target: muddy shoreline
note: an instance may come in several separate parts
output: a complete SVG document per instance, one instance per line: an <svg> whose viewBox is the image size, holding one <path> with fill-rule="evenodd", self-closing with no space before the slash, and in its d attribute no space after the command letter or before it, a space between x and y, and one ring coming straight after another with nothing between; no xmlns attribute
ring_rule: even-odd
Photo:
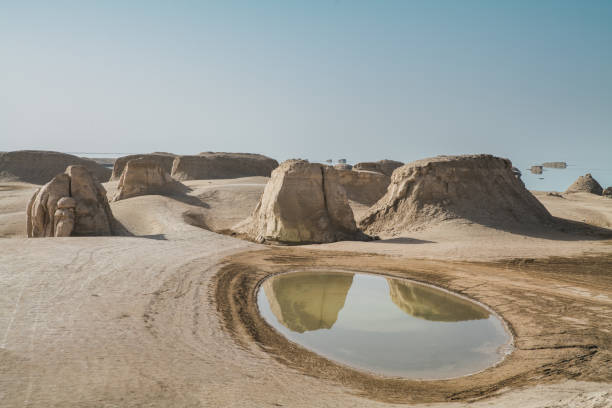
<svg viewBox="0 0 612 408"><path fill-rule="evenodd" d="M612 363L612 320L605 317L612 313L611 302L612 254L575 258L521 259L499 262L447 262L392 258L380 255L343 252L315 251L296 247L283 248L275 247L261 251L244 252L225 258L209 289L212 294L210 301L217 312L223 328L242 349L260 348L287 367L300 373L350 388L357 395L383 402L410 403L456 401L473 401L494 396L519 387L572 379L607 382L612 381L612 373L609 368ZM324 358L289 341L268 325L259 314L256 305L256 292L259 282L270 275L300 268L348 269L379 273L434 285L459 294L482 303L504 318L514 337L514 352L499 364L479 373L454 379L425 381L387 378L355 370ZM573 290L571 285L580 285L580 290Z"/></svg>

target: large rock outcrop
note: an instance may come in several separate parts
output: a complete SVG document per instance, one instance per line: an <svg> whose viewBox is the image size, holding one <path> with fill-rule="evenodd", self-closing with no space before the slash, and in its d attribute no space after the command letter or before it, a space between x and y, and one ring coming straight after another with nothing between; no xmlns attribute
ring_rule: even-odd
<svg viewBox="0 0 612 408"><path fill-rule="evenodd" d="M594 179L590 173L588 173L584 176L580 176L564 193L574 193L583 192L590 193L598 195L602 195L603 189L599 183Z"/></svg>
<svg viewBox="0 0 612 408"><path fill-rule="evenodd" d="M105 189L84 166L69 166L64 173L56 175L53 179L36 191L27 206L27 233L29 237L80 236L103 236L112 234L113 217L108 202Z"/></svg>
<svg viewBox="0 0 612 408"><path fill-rule="evenodd" d="M174 160L171 172L171 176L178 180L190 180L223 179L236 178L254 176L262 176L269 177L271 173L278 165L277 161L268 157L259 154L239 153L225 153L205 152L198 155L186 156L179 156Z"/></svg>
<svg viewBox="0 0 612 408"><path fill-rule="evenodd" d="M352 284L354 274L334 273L295 273L282 274L268 279L262 285L271 310L281 324L293 331L300 333L322 329L330 329L336 322L340 311L344 306L348 292Z"/></svg>
<svg viewBox="0 0 612 408"><path fill-rule="evenodd" d="M514 176L510 160L487 155L466 155L464 156L442 156L421 160L407 164L395 170L386 194L372 207L361 221L360 225L366 233L397 235L403 232L420 229L451 219L462 219L475 223L498 227L529 227L535 225L550 224L552 217L540 202L526 189L521 181Z"/></svg>
<svg viewBox="0 0 612 408"><path fill-rule="evenodd" d="M177 156L171 153L155 152L157 153L129 155L117 158L114 163L112 174L110 178L110 181L119 180L127 163L132 160L141 159L145 159L154 162L162 168L165 172L169 174L171 173L174 160Z"/></svg>
<svg viewBox="0 0 612 408"><path fill-rule="evenodd" d="M396 168L401 167L404 163L397 161L385 159L375 162L363 162L355 164L356 165L352 167L356 170L366 171L377 172L384 174L390 177L393 172Z"/></svg>
<svg viewBox="0 0 612 408"><path fill-rule="evenodd" d="M262 242L293 244L334 242L340 240L363 239L363 235L356 227L355 220L344 189L337 181L336 170L332 167L303 160L288 160L274 170L261 198L250 218L237 227L238 232L246 233L251 239Z"/></svg>
<svg viewBox="0 0 612 408"><path fill-rule="evenodd" d="M21 181L36 184L44 184L48 182L58 174L63 172L69 165L79 165L87 168L92 175L100 182L104 182L108 180L111 174L111 170L99 164L92 160L58 152L48 151L24 150L22 151L16 151L0 153L0 180Z"/></svg>
<svg viewBox="0 0 612 408"><path fill-rule="evenodd" d="M340 170L336 168L336 172L329 172L329 176L337 183L343 186L349 200L362 204L369 207L378 201L386 192L390 181L390 177L382 173L378 172L351 170Z"/></svg>
<svg viewBox="0 0 612 408"><path fill-rule="evenodd" d="M155 194L164 195L188 192L188 188L181 183L175 180L168 174L164 168L159 165L157 160L153 160L147 157L147 158L134 159L127 162L120 178L117 192L112 201L114 201L142 195Z"/></svg>

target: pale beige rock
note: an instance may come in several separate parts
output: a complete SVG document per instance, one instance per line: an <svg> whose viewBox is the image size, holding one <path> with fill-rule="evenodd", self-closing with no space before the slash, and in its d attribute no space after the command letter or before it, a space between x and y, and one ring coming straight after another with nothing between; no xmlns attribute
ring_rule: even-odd
<svg viewBox="0 0 612 408"><path fill-rule="evenodd" d="M76 201L75 214L75 224L73 235L84 236L97 236L112 235L112 224L113 218L104 187L94 179L90 172L84 166L70 166L66 169L66 173L70 178L70 196Z"/></svg>
<svg viewBox="0 0 612 408"><path fill-rule="evenodd" d="M404 165L404 163L398 161L386 159L385 159L378 161L379 166L382 171L382 173L390 177L395 169L396 169Z"/></svg>
<svg viewBox="0 0 612 408"><path fill-rule="evenodd" d="M347 239L358 239L363 236L356 228L354 217L343 187L337 181L336 170L328 166L301 160L288 160L274 170L261 198L251 217L236 228L253 239L259 242L298 243L314 243L331 242Z"/></svg>
<svg viewBox="0 0 612 408"><path fill-rule="evenodd" d="M584 176L580 176L564 193L574 193L583 192L590 193L598 195L602 195L603 189L599 183L594 179L590 173L588 173Z"/></svg>
<svg viewBox="0 0 612 408"><path fill-rule="evenodd" d="M130 155L117 158L114 163L112 174L109 181L119 180L127 163L132 160L141 159L146 159L154 162L160 166L166 173L170 174L172 171L173 162L177 155L171 153L159 152L154 152L156 153Z"/></svg>
<svg viewBox="0 0 612 408"><path fill-rule="evenodd" d="M277 161L268 157L259 154L239 153L226 153L204 152L198 155L186 156L180 156L175 159L172 167L171 176L179 181L188 180L223 179L256 176L262 176L269 177L271 173L278 165Z"/></svg>
<svg viewBox="0 0 612 408"><path fill-rule="evenodd" d="M374 172L383 173L383 171L379 163L375 162L362 162L355 164L353 167L354 170L369 171Z"/></svg>
<svg viewBox="0 0 612 408"><path fill-rule="evenodd" d="M70 179L68 175L62 173L56 176L46 184L35 192L27 206L27 229L28 237L51 237L55 236L55 216L58 201L63 197L69 196L70 192Z"/></svg>
<svg viewBox="0 0 612 408"><path fill-rule="evenodd" d="M605 197L612 198L612 187L607 187L604 191L603 189L602 195Z"/></svg>
<svg viewBox="0 0 612 408"><path fill-rule="evenodd" d="M333 167L338 170L351 170L353 166L349 164L343 163L339 163L333 166Z"/></svg>
<svg viewBox="0 0 612 408"><path fill-rule="evenodd" d="M330 172L329 177L333 179L338 184L342 185L346 192L348 199L350 200L369 207L378 201L386 192L390 181L390 177L382 173L378 172L351 170L337 170L334 172Z"/></svg>
<svg viewBox="0 0 612 408"><path fill-rule="evenodd" d="M511 161L489 155L468 155L464 156L444 156L416 161L395 170L386 194L372 207L359 224L367 233L396 235L403 232L423 229L447 220L460 219L484 225L504 228L523 227L539 227L552 221L550 214L513 174Z"/></svg>
<svg viewBox="0 0 612 408"><path fill-rule="evenodd" d="M36 184L45 184L58 174L63 172L68 165L81 165L86 167L98 181L103 182L107 181L111 174L111 170L89 159L63 153L50 151L22 150L24 151L16 151L0 153L0 180L15 181L21 181Z"/></svg>
<svg viewBox="0 0 612 408"><path fill-rule="evenodd" d="M189 189L181 183L173 179L157 161L149 158L141 158L128 161L122 173L118 186L118 190L112 201L116 201L141 195L156 194L167 195L185 192Z"/></svg>
<svg viewBox="0 0 612 408"><path fill-rule="evenodd" d="M533 165L535 166L531 166L530 171L534 174L542 174L543 172L543 166L537 165Z"/></svg>

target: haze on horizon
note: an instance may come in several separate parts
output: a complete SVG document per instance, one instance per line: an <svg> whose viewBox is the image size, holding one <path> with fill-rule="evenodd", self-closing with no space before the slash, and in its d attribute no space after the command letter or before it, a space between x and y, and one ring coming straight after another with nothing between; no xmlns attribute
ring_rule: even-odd
<svg viewBox="0 0 612 408"><path fill-rule="evenodd" d="M205 151L238 151L263 153L278 159L301 157L317 160L346 157L353 161L392 159L407 161L440 154L491 153L523 162L552 160L608 162L612 145L612 2L606 1L430 1L389 1L382 3L340 0L304 2L107 1L103 2L61 1L18 1L0 3L0 150L37 149L90 152L136 152L167 151L184 154Z"/></svg>

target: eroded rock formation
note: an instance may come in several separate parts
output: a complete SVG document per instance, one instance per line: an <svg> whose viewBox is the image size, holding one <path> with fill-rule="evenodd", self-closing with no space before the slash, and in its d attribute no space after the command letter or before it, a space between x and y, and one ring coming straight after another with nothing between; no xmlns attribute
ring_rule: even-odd
<svg viewBox="0 0 612 408"><path fill-rule="evenodd" d="M22 150L24 151L16 151L0 153L0 180L21 181L36 184L44 184L48 182L58 174L63 172L67 166L74 165L84 166L100 182L104 182L108 180L111 174L111 170L99 164L92 160L58 152L48 151Z"/></svg>
<svg viewBox="0 0 612 408"><path fill-rule="evenodd" d="M29 237L80 236L111 235L113 218L108 202L105 189L84 166L69 166L64 173L58 174L49 182L36 191L28 204L27 211L27 232Z"/></svg>
<svg viewBox="0 0 612 408"><path fill-rule="evenodd" d="M386 192L390 181L390 177L382 173L378 172L351 170L338 170L336 167L337 172L330 172L329 175L335 182L343 186L346 192L348 199L369 207L378 201Z"/></svg>
<svg viewBox="0 0 612 408"><path fill-rule="evenodd" d="M534 224L550 224L552 217L540 202L526 189L521 181L514 176L510 160L487 155L467 155L465 156L441 156L409 163L394 171L387 192L375 205L370 208L360 224L364 231L370 234L382 233L396 235L406 231L421 229L449 219L462 219L472 222L495 227L517 226L528 227Z"/></svg>
<svg viewBox="0 0 612 408"><path fill-rule="evenodd" d="M567 167L567 163L565 162L545 162L541 164L543 165L541 166L548 168L555 168L564 169Z"/></svg>
<svg viewBox="0 0 612 408"><path fill-rule="evenodd" d="M118 190L112 201L114 201L142 195L153 194L173 194L186 192L189 189L181 183L173 179L158 162L147 157L128 161L125 166L118 184Z"/></svg>
<svg viewBox="0 0 612 408"><path fill-rule="evenodd" d="M605 197L612 198L612 187L607 187L604 191L603 189L602 195Z"/></svg>
<svg viewBox="0 0 612 408"><path fill-rule="evenodd" d="M584 176L580 176L564 193L572 193L585 192L594 194L598 195L602 195L603 189L599 183L594 179L590 173L588 173Z"/></svg>
<svg viewBox="0 0 612 408"><path fill-rule="evenodd" d="M337 181L336 170L332 167L303 160L288 160L274 170L261 198L250 218L237 227L238 231L245 233L251 238L259 242L297 243L315 243L332 242L340 240L363 239L363 235L356 227L353 213L349 205L345 190Z"/></svg>
<svg viewBox="0 0 612 408"><path fill-rule="evenodd" d="M154 162L162 168L165 172L169 174L171 173L174 160L177 156L171 153L166 153L161 152L157 153L143 154L130 155L117 158L114 163L112 174L110 180L119 180L127 163L132 160L143 159Z"/></svg>
<svg viewBox="0 0 612 408"><path fill-rule="evenodd" d="M234 178L254 176L262 176L269 177L271 173L278 165L277 161L268 157L259 154L239 153L225 153L205 152L198 155L186 156L179 156L174 160L171 173L172 177L179 180L215 179Z"/></svg>
<svg viewBox="0 0 612 408"><path fill-rule="evenodd" d="M338 314L345 304L346 298L353 281L353 274L333 273L319 273L315 274L309 272L305 273L289 273L267 279L262 286L269 303L272 312L281 324L293 331L301 333L321 329L330 329L337 320Z"/></svg>
<svg viewBox="0 0 612 408"><path fill-rule="evenodd" d="M375 162L363 162L355 164L356 165L352 167L356 170L377 172L384 174L390 177L393 172L396 168L401 167L404 163L397 161L385 159Z"/></svg>
<svg viewBox="0 0 612 408"><path fill-rule="evenodd" d="M530 171L534 174L542 174L543 172L543 166L537 165L533 165L535 166L531 166Z"/></svg>

